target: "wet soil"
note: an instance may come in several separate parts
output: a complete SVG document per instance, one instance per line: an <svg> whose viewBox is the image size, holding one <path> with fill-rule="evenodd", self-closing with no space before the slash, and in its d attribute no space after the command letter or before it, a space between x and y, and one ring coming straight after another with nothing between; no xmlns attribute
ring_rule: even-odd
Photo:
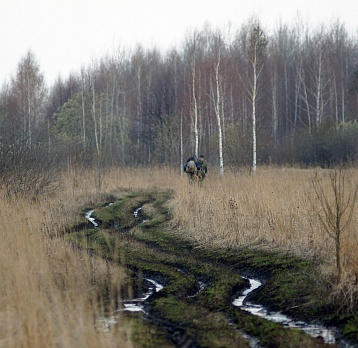
<svg viewBox="0 0 358 348"><path fill-rule="evenodd" d="M258 249L238 249L212 250L202 248L183 238L170 223L171 213L166 204L173 194L168 191L156 192L130 192L117 197L112 196L96 207L87 207L80 213L84 216L91 209L95 223L87 220L72 229L65 237L73 246L85 249L91 254L105 258L109 264L120 264L126 268L130 281L122 286L121 294L114 293L108 288L101 294L110 304L116 296L119 312L122 307L119 298L124 299L139 297L149 289L148 278L152 279L165 287L144 300L142 312L122 312L122 317L132 325L133 339L136 347L319 347L349 346L358 346L358 315L339 312L338 306L326 301L329 288L316 281L317 265L308 260L300 259L289 254L272 253ZM337 327L336 344L327 344L320 338L314 338L300 330L287 328L282 325L251 314L232 305L232 300L249 287L249 281L241 276L260 279L263 285L249 295L250 302L257 302L268 308L301 320L318 322Z"/></svg>

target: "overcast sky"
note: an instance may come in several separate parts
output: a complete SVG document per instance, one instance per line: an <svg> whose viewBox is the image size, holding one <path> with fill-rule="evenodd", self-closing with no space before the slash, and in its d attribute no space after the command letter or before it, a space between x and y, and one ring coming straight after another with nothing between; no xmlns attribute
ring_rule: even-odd
<svg viewBox="0 0 358 348"><path fill-rule="evenodd" d="M156 46L164 50L176 45L180 45L187 32L192 29L202 29L205 22L222 28L230 22L234 28L238 28L252 16L257 16L266 29L274 27L280 20L284 23L290 24L299 14L305 22L314 25L321 23L329 24L339 18L351 33L356 35L358 26L358 0L195 0L0 0L0 85L14 73L20 60L30 49L34 54L49 86L61 75L66 78L71 71L78 72L83 65L87 65L94 59L113 52L119 46L130 48L141 42L145 47Z"/></svg>

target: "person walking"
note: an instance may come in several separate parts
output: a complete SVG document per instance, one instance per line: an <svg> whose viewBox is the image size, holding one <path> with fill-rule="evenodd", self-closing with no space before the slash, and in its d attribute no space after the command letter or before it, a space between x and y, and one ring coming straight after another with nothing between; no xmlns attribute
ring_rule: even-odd
<svg viewBox="0 0 358 348"><path fill-rule="evenodd" d="M198 161L200 165L200 176L202 177L198 179L202 179L199 181L203 181L206 175L208 170L207 166L207 162L204 155L203 154L199 157Z"/></svg>

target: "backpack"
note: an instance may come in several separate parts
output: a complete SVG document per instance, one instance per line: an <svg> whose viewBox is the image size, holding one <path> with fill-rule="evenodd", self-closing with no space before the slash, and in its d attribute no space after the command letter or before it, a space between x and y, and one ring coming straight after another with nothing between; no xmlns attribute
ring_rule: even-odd
<svg viewBox="0 0 358 348"><path fill-rule="evenodd" d="M190 160L187 164L186 169L186 173L190 173L193 174L195 173L197 168L196 167L195 161L194 160Z"/></svg>

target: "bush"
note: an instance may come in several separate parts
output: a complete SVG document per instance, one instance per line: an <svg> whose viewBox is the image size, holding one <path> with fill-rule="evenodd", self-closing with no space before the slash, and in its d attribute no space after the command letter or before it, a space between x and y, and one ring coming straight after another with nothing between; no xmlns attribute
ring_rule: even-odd
<svg viewBox="0 0 358 348"><path fill-rule="evenodd" d="M358 126L357 122L349 122L337 125L331 124L321 125L317 130L310 132L306 130L298 134L287 140L287 143L282 145L282 153L281 158L285 158L288 163L298 163L306 165L311 165L325 167L331 167L338 164L353 162L357 160L358 146L356 139L358 138Z"/></svg>
<svg viewBox="0 0 358 348"><path fill-rule="evenodd" d="M51 194L55 192L59 186L59 172L55 165L55 160L56 156L52 153L42 144L37 144L31 147L24 143L17 142L12 144L4 143L0 144L0 159L1 163L0 172L0 187L8 197L15 196L21 196L29 199L36 200L42 195Z"/></svg>

